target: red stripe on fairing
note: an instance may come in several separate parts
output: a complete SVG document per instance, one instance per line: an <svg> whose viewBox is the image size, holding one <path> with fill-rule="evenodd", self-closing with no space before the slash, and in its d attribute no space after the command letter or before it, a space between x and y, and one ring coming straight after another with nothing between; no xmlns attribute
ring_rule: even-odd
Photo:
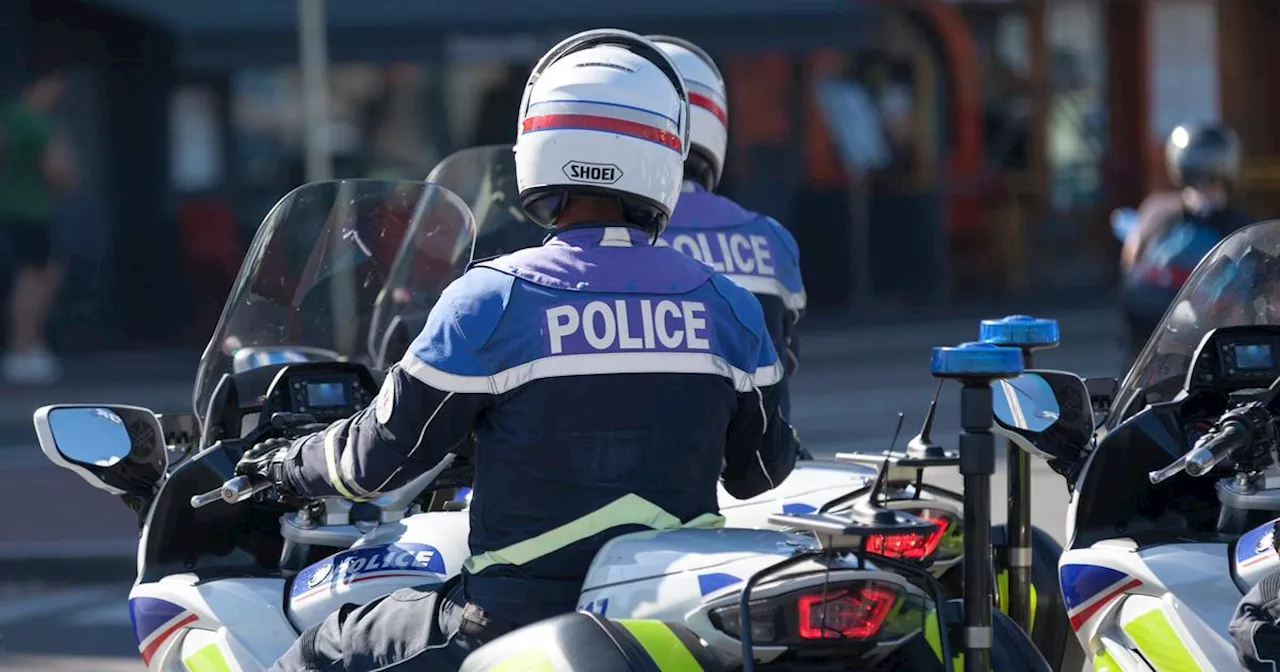
<svg viewBox="0 0 1280 672"><path fill-rule="evenodd" d="M707 110L719 119L721 123L727 127L727 114L725 110L709 97L701 94L690 92L689 97L690 104Z"/></svg>
<svg viewBox="0 0 1280 672"><path fill-rule="evenodd" d="M674 134L659 128L645 124L603 116L576 114L549 114L526 118L522 124L522 132L562 129L583 129L610 132L638 137L663 145L677 152L681 151L682 145L681 138Z"/></svg>
<svg viewBox="0 0 1280 672"><path fill-rule="evenodd" d="M1070 617L1070 623L1072 627L1076 631L1098 611L1109 602L1124 593L1142 585L1140 580L1134 579L1118 587L1095 602L1086 607L1076 614Z"/></svg>
<svg viewBox="0 0 1280 672"><path fill-rule="evenodd" d="M1247 567L1256 564L1265 560L1274 559L1276 556L1276 552L1270 550L1262 553L1240 563L1239 564L1240 567Z"/></svg>
<svg viewBox="0 0 1280 672"><path fill-rule="evenodd" d="M199 618L194 614L189 614L188 616L166 629L154 638L150 644L140 651L144 664L149 666L152 658L165 641L177 631L182 628L194 622Z"/></svg>

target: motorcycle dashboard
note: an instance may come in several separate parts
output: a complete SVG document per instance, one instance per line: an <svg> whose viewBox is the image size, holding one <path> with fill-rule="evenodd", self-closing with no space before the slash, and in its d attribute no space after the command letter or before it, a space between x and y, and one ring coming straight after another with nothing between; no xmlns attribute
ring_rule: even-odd
<svg viewBox="0 0 1280 672"><path fill-rule="evenodd" d="M1219 328L1207 333L1196 351L1184 382L1184 389L1188 394L1202 392L1224 394L1241 389L1269 387L1280 375L1280 327L1256 325Z"/></svg>
<svg viewBox="0 0 1280 672"><path fill-rule="evenodd" d="M260 417L266 422L274 413L281 412L307 415L322 423L329 423L349 417L369 405L377 392L377 385L367 368L357 364L342 362L316 362L286 366L278 372L264 395Z"/></svg>

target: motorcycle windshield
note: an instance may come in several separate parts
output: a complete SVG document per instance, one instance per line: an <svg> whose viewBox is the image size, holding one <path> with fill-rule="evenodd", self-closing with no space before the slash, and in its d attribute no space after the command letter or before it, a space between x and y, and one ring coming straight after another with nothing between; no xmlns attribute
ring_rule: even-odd
<svg viewBox="0 0 1280 672"><path fill-rule="evenodd" d="M1213 329L1231 326L1280 324L1280 220L1271 220L1240 229L1221 242L1204 257L1192 272L1124 380L1108 414L1106 428L1112 429L1150 404L1169 401L1181 390L1196 349L1205 335Z"/></svg>
<svg viewBox="0 0 1280 672"><path fill-rule="evenodd" d="M542 244L549 232L528 218L522 207L517 182L513 147L509 145L489 145L462 150L448 156L430 172L427 181L445 188L458 195L474 215L476 226L475 259L483 259Z"/></svg>
<svg viewBox="0 0 1280 672"><path fill-rule="evenodd" d="M516 178L513 148L509 145L489 145L462 150L448 156L431 171L426 181L457 195L474 217L475 227L474 259L479 260L542 244L548 232L529 219L522 208ZM437 297L422 290L430 284L421 281L417 276L436 265L435 258L441 253L434 248L438 241L431 238L418 236L405 248L403 257L397 260L390 274L386 293L379 306L369 338L369 348L378 363L385 367L399 360L409 343L403 335L410 334L409 341L421 330Z"/></svg>
<svg viewBox="0 0 1280 672"><path fill-rule="evenodd" d="M193 394L194 412L203 423L213 391L223 376L265 364L322 359L356 362L378 368L367 338L378 312L391 314L401 306L424 306L465 269L474 239L473 218L463 201L443 187L415 181L344 180L310 183L292 191L270 210L250 246L216 329L201 358ZM414 302L383 300L393 276L397 277L398 297L408 293ZM407 257L415 267L398 276L393 269Z"/></svg>

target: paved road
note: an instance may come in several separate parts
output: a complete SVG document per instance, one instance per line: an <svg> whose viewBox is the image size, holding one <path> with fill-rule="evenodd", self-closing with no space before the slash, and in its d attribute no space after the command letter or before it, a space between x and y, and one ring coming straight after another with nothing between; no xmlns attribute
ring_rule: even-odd
<svg viewBox="0 0 1280 672"><path fill-rule="evenodd" d="M795 380L794 420L807 444L820 454L854 450L878 452L889 442L898 412L906 413L902 442L916 432L935 386L927 371L928 350L924 347L844 347L838 338L812 342L810 352L828 352L823 361L809 360ZM66 586L5 584L0 576L0 670L141 670L130 632L125 599L133 576L123 575L99 584ZM30 510L32 502L41 502L42 519L63 521L62 527L33 532L30 518L0 523L0 552L6 548L6 541L22 536L30 553L53 547L68 554L116 544L131 549L132 517L116 500L91 490L74 476L46 467L36 448L25 443L25 437L0 435L0 443L22 443L0 451L0 479L5 485L0 501L24 503L17 511ZM1114 375L1119 360L1114 338L1102 335L1043 354L1037 362L1041 367L1070 370L1086 375ZM1037 463L1034 473L1036 523L1061 541L1067 491L1060 477ZM958 388L946 387L940 402L934 438L945 444L955 445ZM997 518L1003 520L1004 478L1000 475L995 485ZM962 340L941 329L937 342ZM938 478L940 482L959 489L959 477ZM50 501L45 492L78 493ZM8 542L8 552L22 549Z"/></svg>

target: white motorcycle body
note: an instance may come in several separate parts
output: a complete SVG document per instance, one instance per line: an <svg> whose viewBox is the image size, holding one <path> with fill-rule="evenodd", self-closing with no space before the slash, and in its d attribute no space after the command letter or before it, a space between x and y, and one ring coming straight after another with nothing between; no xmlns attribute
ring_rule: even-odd
<svg viewBox="0 0 1280 672"><path fill-rule="evenodd" d="M130 594L130 611L141 654L149 671L200 670L217 660L217 669L251 672L268 668L295 640L300 632L346 603L361 604L401 588L443 582L459 571L466 556L466 513L440 512L414 515L397 524L383 526L347 550L307 567L291 579L231 578L202 581L194 574L171 575L157 582L136 584ZM776 531L724 529L636 533L611 540L597 555L590 568L578 606L611 618L643 618L682 622L726 656L733 656L741 644L716 629L706 615L712 607L735 604L744 582L755 572L818 544L807 536ZM868 565L831 572L830 580L839 581L847 571L861 579L887 581L906 587L906 580ZM821 574L792 580L782 574L781 590L794 590L824 579ZM783 652L782 648L757 647L758 657L767 660ZM819 569L815 562L801 562L788 573ZM758 593L763 597L777 591L765 586Z"/></svg>
<svg viewBox="0 0 1280 672"><path fill-rule="evenodd" d="M468 514L462 512L435 512L415 515L398 522L381 525L350 548L305 568L291 579L235 578L200 582L194 574L171 575L153 583L137 583L130 593L130 612L141 655L149 670L203 669L183 662L195 655L222 658L232 670L264 670L287 650L300 633L346 603L362 604L404 587L441 583L459 572L467 555Z"/></svg>
<svg viewBox="0 0 1280 672"><path fill-rule="evenodd" d="M798 514L815 513L826 503L836 498L850 493L870 483L876 477L876 470L866 465L832 460L805 460L796 462L794 469L785 481L772 490L747 500L736 499L719 486L718 503L726 527L753 529L783 529L769 520L771 515L781 513ZM944 511L958 520L963 516L962 502L938 497L929 492L921 492L918 499L909 499L914 493L913 486L892 486L889 501L882 506L889 509L913 512L926 508ZM961 561L961 556L934 560L929 571L939 577ZM836 507L835 511L847 510L847 506Z"/></svg>
<svg viewBox="0 0 1280 672"><path fill-rule="evenodd" d="M1276 521L1271 521L1241 536L1234 551L1224 543L1171 543L1138 550L1134 541L1125 538L1100 541L1089 548L1066 550L1060 559L1060 579L1072 628L1097 669L1117 669L1129 672L1156 670L1229 670L1241 667L1227 628L1242 595L1264 577L1280 569L1280 559L1271 540Z"/></svg>

